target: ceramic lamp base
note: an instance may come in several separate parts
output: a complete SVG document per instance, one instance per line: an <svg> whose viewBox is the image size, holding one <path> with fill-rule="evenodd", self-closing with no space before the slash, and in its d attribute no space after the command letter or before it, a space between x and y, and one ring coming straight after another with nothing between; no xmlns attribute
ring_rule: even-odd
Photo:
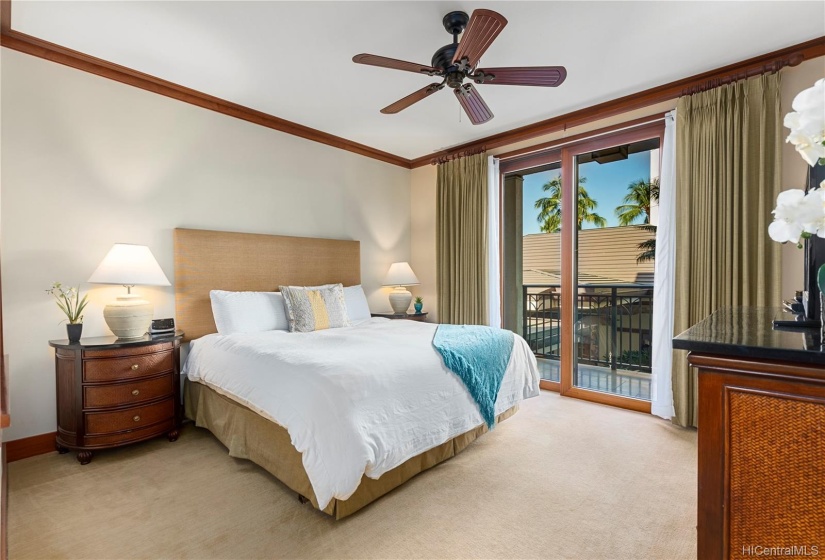
<svg viewBox="0 0 825 560"><path fill-rule="evenodd" d="M412 300L412 294L403 287L395 287L389 296L390 304L394 312L399 314L406 313Z"/></svg>
<svg viewBox="0 0 825 560"><path fill-rule="evenodd" d="M142 299L136 294L129 294L117 297L116 301L110 303L104 308L103 315L108 327L117 337L126 339L131 338L140 338L148 332L153 315L153 307L151 303Z"/></svg>

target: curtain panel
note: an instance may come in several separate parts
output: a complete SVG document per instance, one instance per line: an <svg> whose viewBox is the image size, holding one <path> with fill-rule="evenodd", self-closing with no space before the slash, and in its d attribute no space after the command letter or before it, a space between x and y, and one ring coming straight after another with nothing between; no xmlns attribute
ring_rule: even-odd
<svg viewBox="0 0 825 560"><path fill-rule="evenodd" d="M501 192L501 181L499 159L489 155L487 162L488 231L487 238L488 272L488 299L487 303L488 325L495 328L502 328L501 305L502 299L501 290L500 233L499 228L501 221L501 206L500 202Z"/></svg>
<svg viewBox="0 0 825 560"><path fill-rule="evenodd" d="M767 233L772 209L780 188L782 134L780 112L780 75L776 73L762 75L680 98L677 105L676 271L674 333L679 334L717 309L725 307L777 305L780 301L780 246L770 240ZM698 380L687 364L685 352L676 351L673 360L672 385L675 411L674 422L682 426L697 426Z"/></svg>
<svg viewBox="0 0 825 560"><path fill-rule="evenodd" d="M437 267L437 290L440 322L451 324L473 324L482 325L488 323L488 197L487 156L482 153L439 164L437 171L436 255Z"/></svg>
<svg viewBox="0 0 825 560"><path fill-rule="evenodd" d="M658 206L659 218L656 234L653 307L652 316L652 339L651 412L655 415L671 421L674 415L672 387L673 356L672 335L674 328L675 268L676 258L675 252L676 202L676 110L666 113L664 138L661 148L662 155Z"/></svg>

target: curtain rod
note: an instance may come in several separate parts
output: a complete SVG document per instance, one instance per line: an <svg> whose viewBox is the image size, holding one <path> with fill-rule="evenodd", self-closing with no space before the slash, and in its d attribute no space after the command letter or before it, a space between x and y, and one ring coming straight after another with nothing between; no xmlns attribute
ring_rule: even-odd
<svg viewBox="0 0 825 560"><path fill-rule="evenodd" d="M641 122L636 122L630 125L618 128L602 131L594 131L593 134L575 136L568 139L559 139L559 141L542 145L534 150L517 154L510 156L505 156L498 158L501 161L510 161L528 157L541 152L555 149L569 145L620 132L660 122L665 120L666 115L660 115L662 116L652 117Z"/></svg>
<svg viewBox="0 0 825 560"><path fill-rule="evenodd" d="M431 165L443 164L460 158L478 154L486 152L486 148L484 145L479 147L473 148L447 155L436 158L431 159L430 162Z"/></svg>
<svg viewBox="0 0 825 560"><path fill-rule="evenodd" d="M801 53L796 53L788 57L777 59L767 64L757 67L744 70L740 72L716 78L711 79L705 82L689 87L682 90L681 96L685 96L703 92L749 78L764 74L775 73L786 67L795 66L803 62L804 58Z"/></svg>

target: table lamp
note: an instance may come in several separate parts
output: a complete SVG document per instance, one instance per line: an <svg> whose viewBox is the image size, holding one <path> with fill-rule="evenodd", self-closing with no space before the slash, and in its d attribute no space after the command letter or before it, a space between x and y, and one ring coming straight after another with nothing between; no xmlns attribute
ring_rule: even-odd
<svg viewBox="0 0 825 560"><path fill-rule="evenodd" d="M417 285L420 283L410 266L407 262L397 262L392 264L383 281L383 286L391 286L395 289L390 293L389 298L390 304L394 312L398 314L406 313L410 305L412 299L412 295L404 286Z"/></svg>
<svg viewBox="0 0 825 560"><path fill-rule="evenodd" d="M153 305L148 301L140 298L138 294L131 293L131 288L137 285L166 286L171 285L164 273L147 246L117 243L110 250L89 279L88 283L113 284L123 285L127 290L127 294L119 296L104 308L104 318L110 330L120 338L140 338L148 331L153 317Z"/></svg>

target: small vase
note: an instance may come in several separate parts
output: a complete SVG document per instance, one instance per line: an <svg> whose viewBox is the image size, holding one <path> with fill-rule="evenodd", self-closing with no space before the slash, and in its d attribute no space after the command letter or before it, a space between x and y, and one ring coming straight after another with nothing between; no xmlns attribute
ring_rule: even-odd
<svg viewBox="0 0 825 560"><path fill-rule="evenodd" d="M80 341L83 325L82 323L77 323L75 324L67 324L66 326L68 339L70 343L76 343Z"/></svg>
<svg viewBox="0 0 825 560"><path fill-rule="evenodd" d="M422 312L423 304L421 303L415 303L414 306L415 312L416 314L420 314Z"/></svg>

